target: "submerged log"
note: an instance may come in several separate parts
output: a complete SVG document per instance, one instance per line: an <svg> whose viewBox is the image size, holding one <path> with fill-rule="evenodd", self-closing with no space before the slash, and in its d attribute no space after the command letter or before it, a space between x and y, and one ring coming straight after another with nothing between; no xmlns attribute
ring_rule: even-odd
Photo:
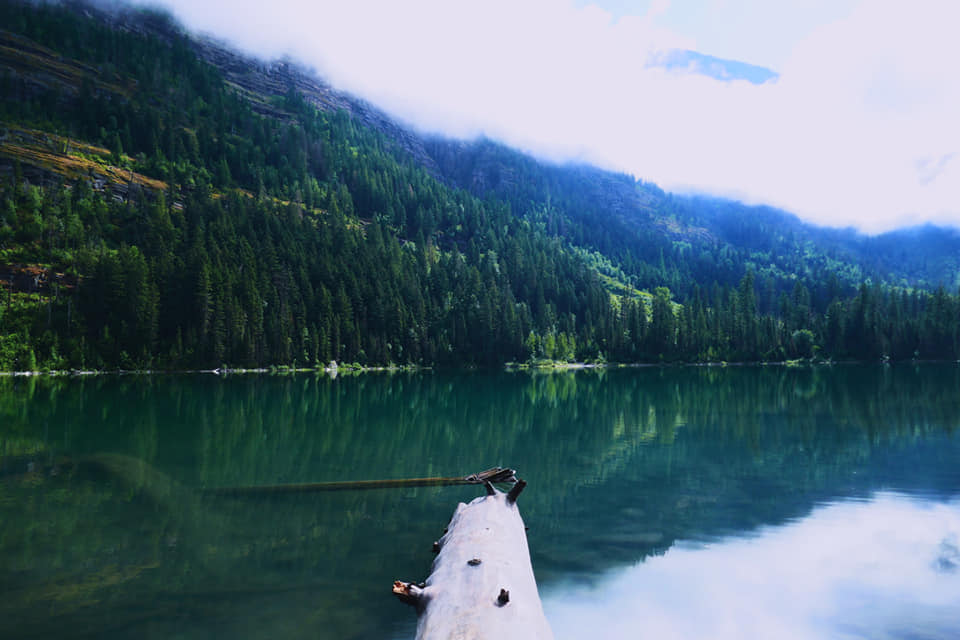
<svg viewBox="0 0 960 640"><path fill-rule="evenodd" d="M272 485L259 485L251 486L206 488L201 490L205 495L233 496L262 496L350 490L363 490L475 484L516 482L514 470L496 467L463 477L439 477L377 480L358 480Z"/></svg>
<svg viewBox="0 0 960 640"><path fill-rule="evenodd" d="M515 502L526 484L521 479L507 495L487 483L487 495L475 499L468 504L459 504L444 535L434 546L440 549L433 563L432 573L425 583L394 582L393 592L404 602L416 606L419 614L416 640L487 640L551 640L553 636L543 612L530 560L524 523Z"/></svg>

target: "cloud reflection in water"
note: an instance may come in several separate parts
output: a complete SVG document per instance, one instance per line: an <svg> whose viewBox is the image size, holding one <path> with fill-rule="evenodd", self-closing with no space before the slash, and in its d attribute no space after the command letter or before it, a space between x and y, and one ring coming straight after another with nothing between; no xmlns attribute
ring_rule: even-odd
<svg viewBox="0 0 960 640"><path fill-rule="evenodd" d="M747 640L752 638L809 639L960 638L960 501L943 502L895 493L880 493L865 501L846 500L819 506L807 517L783 526L761 528L748 537L723 539L705 543L676 545L663 556L600 577L593 585L559 584L543 590L544 607L557 639L627 638Z"/></svg>

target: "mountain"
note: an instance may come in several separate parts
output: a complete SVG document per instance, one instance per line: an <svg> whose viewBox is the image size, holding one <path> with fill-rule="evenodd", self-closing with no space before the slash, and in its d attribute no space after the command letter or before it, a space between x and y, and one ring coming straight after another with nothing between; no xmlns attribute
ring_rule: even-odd
<svg viewBox="0 0 960 640"><path fill-rule="evenodd" d="M955 290L960 284L960 231L935 227L897 231L871 237L849 229L830 229L807 224L792 214L766 206L750 206L718 198L671 195L651 184L586 166L560 166L536 160L489 140L462 142L433 138L425 146L439 168L443 179L482 197L492 196L510 203L517 214L536 217L548 209L553 233L615 260L642 289L666 284L683 299L688 299L695 285L702 287L717 283L735 286L748 270L774 279L777 293L789 291L797 279L815 290L835 276L850 294L864 279L904 287L932 289L941 284ZM822 295L823 309L838 292L825 290Z"/></svg>
<svg viewBox="0 0 960 640"><path fill-rule="evenodd" d="M489 140L457 141L419 135L368 103L338 91L291 60L263 63L207 38L193 37L163 12L116 7L107 11L85 3L42 4L0 1L0 273L6 299L0 311L0 369L313 366L333 360L371 364L496 365L514 361L606 359L620 361L782 360L789 357L876 358L954 358L958 355L957 233L931 228L874 237L813 227L784 212L717 199L671 195L651 184L591 167L546 163Z"/></svg>

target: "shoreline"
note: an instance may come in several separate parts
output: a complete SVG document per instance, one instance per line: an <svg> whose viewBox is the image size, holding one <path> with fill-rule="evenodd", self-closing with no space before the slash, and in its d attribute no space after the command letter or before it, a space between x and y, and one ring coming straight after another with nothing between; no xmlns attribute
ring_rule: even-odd
<svg viewBox="0 0 960 640"><path fill-rule="evenodd" d="M343 375L385 372L389 373L434 371L437 367L421 365L384 365L362 366L349 364L320 367L300 367L276 366L253 368L239 368L227 367L208 369L152 369L132 370L118 369L96 370L0 371L0 377L78 377L120 375L168 375L207 374L219 376L246 374L284 375L310 373L323 373L333 378ZM509 371L536 371L540 372L643 368L698 367L712 368L741 367L812 367L842 365L873 364L877 365L954 363L960 365L960 360L897 360L862 361L854 360L819 360L753 361L731 362L726 361L708 362L619 363L612 362L602 363L579 362L567 363L556 362L544 363L506 363L500 366L488 368ZM466 366L462 367L441 367L442 369L465 370L479 370L487 368Z"/></svg>
<svg viewBox="0 0 960 640"><path fill-rule="evenodd" d="M31 371L0 371L0 377L77 377L111 375L164 375L209 374L214 375L257 374L280 375L307 373L325 373L333 377L346 374L373 372L407 372L431 370L433 367L418 365L377 365L373 366L337 365L334 362L333 366L319 367L303 367L275 366L251 368L222 367L210 369L131 369L81 370L71 369L67 370Z"/></svg>

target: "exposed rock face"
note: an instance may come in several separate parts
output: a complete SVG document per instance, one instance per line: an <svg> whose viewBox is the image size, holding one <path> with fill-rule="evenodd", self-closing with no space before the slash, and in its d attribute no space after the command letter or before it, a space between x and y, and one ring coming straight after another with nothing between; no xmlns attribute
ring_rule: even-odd
<svg viewBox="0 0 960 640"><path fill-rule="evenodd" d="M264 62L242 54L210 38L197 38L193 40L196 51L203 59L220 69L226 79L249 99L255 110L266 115L283 118L285 114L265 101L263 97L284 96L292 86L319 109L332 112L344 110L361 123L382 133L397 144L430 172L437 176L439 171L435 162L425 149L423 141L420 136L392 120L388 115L366 102L348 94L334 89L313 72L289 60L280 60Z"/></svg>

